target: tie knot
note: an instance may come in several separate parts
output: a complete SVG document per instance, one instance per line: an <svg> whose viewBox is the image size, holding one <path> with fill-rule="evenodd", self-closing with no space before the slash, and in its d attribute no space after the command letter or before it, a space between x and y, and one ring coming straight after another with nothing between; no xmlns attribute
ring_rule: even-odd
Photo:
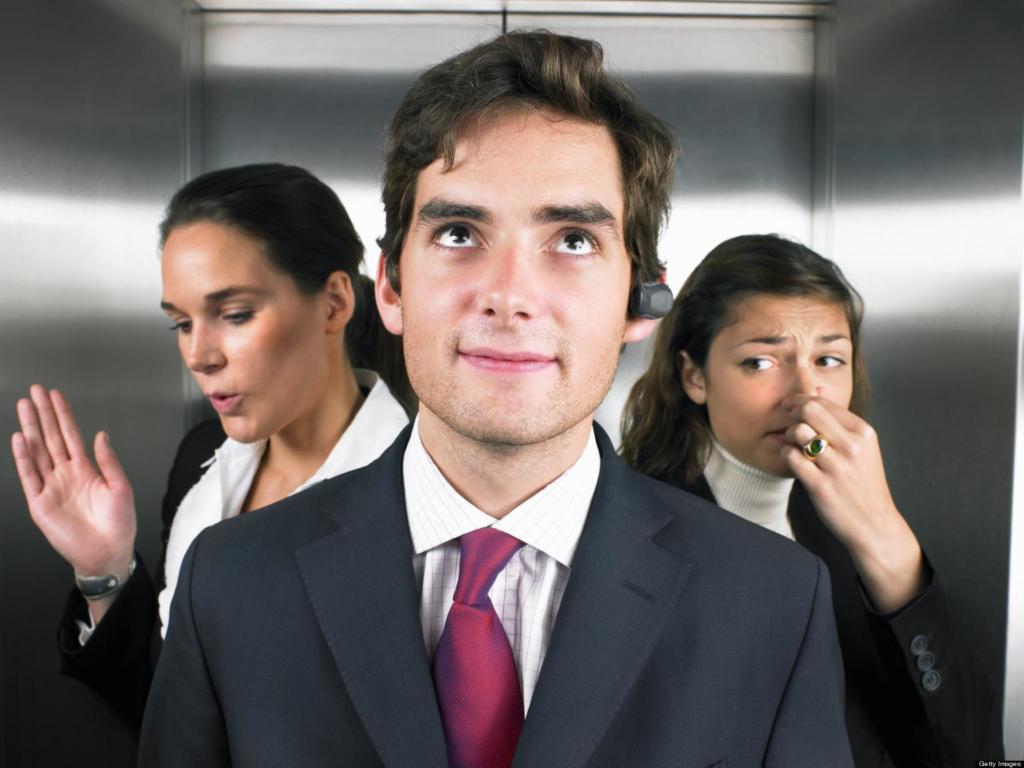
<svg viewBox="0 0 1024 768"><path fill-rule="evenodd" d="M519 548L523 546L523 542L504 532L491 528L482 528L460 537L460 560L459 575L454 597L455 602L471 605L483 604L487 599L487 595L496 577Z"/></svg>

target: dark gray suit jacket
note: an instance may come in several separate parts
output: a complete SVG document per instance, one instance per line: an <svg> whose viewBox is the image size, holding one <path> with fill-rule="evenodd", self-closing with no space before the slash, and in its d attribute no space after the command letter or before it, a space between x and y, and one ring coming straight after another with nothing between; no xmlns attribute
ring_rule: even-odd
<svg viewBox="0 0 1024 768"><path fill-rule="evenodd" d="M631 471L616 455L603 431L596 429L602 461L599 481L515 759L515 767L769 766L841 768L852 765L843 719L842 675L827 572L818 560L792 542L727 515L700 499ZM402 460L409 430L378 461L259 511L216 525L199 535L185 559L144 722L140 766L165 766L392 766L396 768L440 768L448 763L421 625L403 491Z"/></svg>
<svg viewBox="0 0 1024 768"><path fill-rule="evenodd" d="M977 763L979 756L995 760L1003 757L1001 709L995 685L977 655L970 634L962 630L938 576L926 560L926 588L906 606L888 615L877 614L865 595L853 561L847 549L822 522L805 488L797 481L789 498L788 514L796 541L825 562L831 576L835 617L846 677L846 721L857 768L957 768ZM715 499L703 475L691 492L709 500ZM924 651L930 653L929 663L919 659Z"/></svg>

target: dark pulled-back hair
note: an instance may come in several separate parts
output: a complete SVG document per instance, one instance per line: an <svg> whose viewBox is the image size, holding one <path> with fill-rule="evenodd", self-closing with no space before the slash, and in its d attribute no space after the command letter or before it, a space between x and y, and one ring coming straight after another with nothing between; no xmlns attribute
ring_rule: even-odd
<svg viewBox="0 0 1024 768"><path fill-rule="evenodd" d="M633 284L656 280L663 268L657 253L658 236L667 216L676 151L669 127L638 103L626 83L604 71L602 47L595 41L538 30L509 32L452 57L422 73L402 101L389 123L382 197L386 214L386 233L377 241L386 260L386 277L395 290L400 290L399 259L412 216L419 172L439 158L443 158L445 172L453 167L457 142L465 128L502 109L522 110L541 109L603 126L610 132L619 154L625 208L624 237L633 265Z"/></svg>
<svg viewBox="0 0 1024 768"><path fill-rule="evenodd" d="M237 229L260 243L262 250L274 268L290 277L300 292L312 296L323 289L330 274L340 270L351 277L356 310L345 331L345 349L353 366L376 370L408 409L411 395L398 342L384 330L376 308L372 280L358 272L363 260L363 245L340 199L326 184L304 168L276 163L264 163L225 168L207 172L186 183L171 199L159 228L161 248L175 228L205 220Z"/></svg>
<svg viewBox="0 0 1024 768"><path fill-rule="evenodd" d="M849 325L852 345L853 396L850 410L864 416L868 403L868 383L860 351L860 328L863 312L862 300L836 264L803 245L775 235L743 235L724 241L707 254L687 280L674 301L671 312L661 321L653 346L651 365L633 387L623 411L621 454L636 469L650 476L690 488L696 484L706 463L711 435L706 406L691 402L681 384L681 352L686 352L697 367L704 369L712 341L724 327L735 319L734 312L739 302L753 295L812 297L835 303L843 309Z"/></svg>

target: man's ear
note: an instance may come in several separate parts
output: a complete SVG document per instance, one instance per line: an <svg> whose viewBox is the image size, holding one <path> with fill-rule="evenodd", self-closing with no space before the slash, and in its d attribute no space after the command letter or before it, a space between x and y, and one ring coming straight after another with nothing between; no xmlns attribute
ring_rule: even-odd
<svg viewBox="0 0 1024 768"><path fill-rule="evenodd" d="M628 320L623 337L623 343L631 343L643 340L649 336L654 330L658 322L657 319L635 317Z"/></svg>
<svg viewBox="0 0 1024 768"><path fill-rule="evenodd" d="M699 405L705 405L707 400L705 376L703 370L695 364L686 351L679 351L678 367L683 388L690 400Z"/></svg>
<svg viewBox="0 0 1024 768"><path fill-rule="evenodd" d="M342 333L354 314L355 306L355 288L352 283L351 276L342 270L337 270L329 275L325 284L325 293L327 305L327 313L325 329L328 335L337 335Z"/></svg>
<svg viewBox="0 0 1024 768"><path fill-rule="evenodd" d="M403 324L400 295L394 290L387 278L386 271L386 258L382 252L378 260L375 288L376 303L384 326L390 333L401 336L403 330Z"/></svg>

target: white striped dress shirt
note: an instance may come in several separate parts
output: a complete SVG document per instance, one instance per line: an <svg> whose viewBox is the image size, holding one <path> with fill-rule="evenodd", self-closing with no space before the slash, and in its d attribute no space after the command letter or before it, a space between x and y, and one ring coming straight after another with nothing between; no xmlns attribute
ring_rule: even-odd
<svg viewBox="0 0 1024 768"><path fill-rule="evenodd" d="M580 458L562 475L498 520L475 507L450 485L426 451L420 438L417 418L404 456L403 473L408 518L414 553L414 569L421 592L420 614L427 655L433 659L453 597L458 576L460 557L458 537L478 529L491 526L525 542L494 581L489 596L508 636L519 675L524 702L524 713L528 710L571 568L572 559L587 515L600 472L600 457L593 431Z"/></svg>

